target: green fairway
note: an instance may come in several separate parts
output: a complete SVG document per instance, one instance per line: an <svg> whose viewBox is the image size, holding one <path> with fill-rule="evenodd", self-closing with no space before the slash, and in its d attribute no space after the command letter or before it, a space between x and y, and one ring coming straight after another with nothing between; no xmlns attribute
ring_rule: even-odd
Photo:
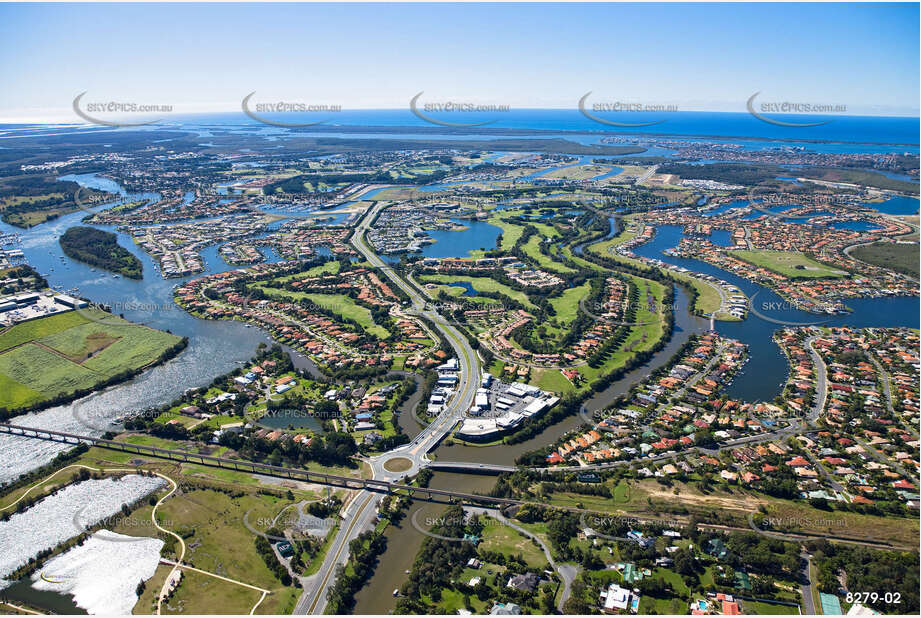
<svg viewBox="0 0 921 618"><path fill-rule="evenodd" d="M544 236L539 234L535 234L529 238L527 242L521 247L522 251L542 268L551 271L559 273L571 273L576 272L572 268L564 264L554 260L540 251L540 244Z"/></svg>
<svg viewBox="0 0 921 618"><path fill-rule="evenodd" d="M370 311L354 302L350 297L340 294L323 294L309 293L304 296L318 305L346 318L352 319L359 323L366 331L381 339L386 339L390 333L383 327L374 323Z"/></svg>
<svg viewBox="0 0 921 618"><path fill-rule="evenodd" d="M836 270L822 264L812 259L800 252L792 252L761 250L756 251L739 250L728 253L754 265L791 278L838 278L848 275L844 271Z"/></svg>
<svg viewBox="0 0 921 618"><path fill-rule="evenodd" d="M587 282L579 286L565 290L560 296L550 299L550 303L554 308L556 312L556 319L568 326L575 318L578 312L579 302L588 295L591 289L591 285Z"/></svg>
<svg viewBox="0 0 921 618"><path fill-rule="evenodd" d="M340 261L332 260L298 273L283 276L273 279L271 283L285 283L292 280L319 276L325 274L337 274L341 267Z"/></svg>
<svg viewBox="0 0 921 618"><path fill-rule="evenodd" d="M521 236L523 232L524 227L510 223L499 217L491 217L488 222L503 229L501 244L501 249L505 251L510 250Z"/></svg>
<svg viewBox="0 0 921 618"><path fill-rule="evenodd" d="M471 277L452 275L426 275L419 278L420 282L444 283L469 282L475 290L483 292L499 292L521 303L531 309L536 309L526 295L488 277Z"/></svg>

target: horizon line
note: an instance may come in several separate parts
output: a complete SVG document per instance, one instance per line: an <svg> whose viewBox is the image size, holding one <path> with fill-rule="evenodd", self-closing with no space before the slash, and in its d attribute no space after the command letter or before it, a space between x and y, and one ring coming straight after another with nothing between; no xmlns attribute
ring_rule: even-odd
<svg viewBox="0 0 921 618"><path fill-rule="evenodd" d="M921 110L909 113L874 113L868 112L851 114L847 113L816 114L772 112L771 116L797 118L884 118L921 120ZM81 126L96 126L91 123L84 122L76 118L63 118L67 113L62 110L60 117L55 115L36 120L27 118L7 117L0 110L0 125L13 124L33 124L37 125L50 124ZM338 111L306 112L274 112L278 114L292 115L315 114L336 114L352 112L391 112L404 111L412 114L410 107L360 107L348 108L344 107ZM502 114L519 112L554 111L569 111L579 113L580 109L569 107L516 107L506 111L463 112L467 117L471 114L499 114L494 123L501 123ZM702 109L698 110L674 110L670 111L660 110L645 112L612 112L631 114L662 114L667 116L674 114L731 114L751 116L748 111L709 110ZM247 119L247 114L241 110L215 109L211 110L180 112L168 112L174 118L215 114L229 115L238 114ZM325 126L335 125L334 118L330 118ZM156 115L156 112L137 116L139 118ZM161 119L164 124L168 124L170 115Z"/></svg>

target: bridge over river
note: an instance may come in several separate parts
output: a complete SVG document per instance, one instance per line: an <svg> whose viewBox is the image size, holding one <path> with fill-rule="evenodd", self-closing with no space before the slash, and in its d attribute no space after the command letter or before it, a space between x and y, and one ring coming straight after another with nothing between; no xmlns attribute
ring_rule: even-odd
<svg viewBox="0 0 921 618"><path fill-rule="evenodd" d="M449 490L419 487L381 480L356 478L306 470L231 459L183 451L117 441L43 429L0 423L0 432L16 436L76 445L82 444L144 456L263 475L320 484L339 486L351 489L360 489L413 496L424 495L430 498L441 496L467 502L505 505L514 504L518 505L526 503L520 500L479 495ZM458 469L468 469L463 466L479 466L479 464L467 464L457 463ZM505 465L498 468L510 468ZM484 463L488 467L497 468Z"/></svg>

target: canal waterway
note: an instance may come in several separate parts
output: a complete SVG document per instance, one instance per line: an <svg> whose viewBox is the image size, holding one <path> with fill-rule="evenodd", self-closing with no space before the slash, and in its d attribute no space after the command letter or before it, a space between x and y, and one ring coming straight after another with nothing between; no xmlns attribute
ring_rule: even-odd
<svg viewBox="0 0 921 618"><path fill-rule="evenodd" d="M385 533L387 538L387 548L380 557L374 574L356 595L355 614L368 614L385 615L392 612L398 600L393 594L408 578L406 571L411 569L416 556L427 536L423 534L412 525L414 513L416 522L423 523L441 516L449 505L414 499L399 524L390 526ZM442 472L435 472L428 486L437 489L447 489L470 493L487 493L495 484L497 477L493 476Z"/></svg>
<svg viewBox="0 0 921 618"><path fill-rule="evenodd" d="M634 253L719 278L737 287L745 293L759 312L773 319L794 325L819 323L823 326L876 327L918 327L919 297L899 297L848 299L844 303L854 311L846 315L818 315L790 308L790 304L770 289L702 261L665 255L664 251L678 246L683 235L682 226L659 226L652 240L633 249ZM773 333L784 325L764 320L751 312L743 322L716 322L716 328L723 335L737 339L749 346L750 360L726 390L727 395L749 401L769 401L779 394L788 374L788 362L772 338Z"/></svg>

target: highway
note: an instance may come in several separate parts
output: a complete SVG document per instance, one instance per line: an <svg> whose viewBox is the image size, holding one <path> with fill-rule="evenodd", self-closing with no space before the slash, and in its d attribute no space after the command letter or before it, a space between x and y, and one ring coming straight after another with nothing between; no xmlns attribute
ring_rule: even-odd
<svg viewBox="0 0 921 618"><path fill-rule="evenodd" d="M431 307L419 292L394 271L392 267L378 256L366 242L365 233L386 204L379 201L367 211L352 236L351 242L367 261L381 271L411 299L411 307L407 313L423 316L429 320L453 348L460 368L458 387L443 411L409 443L367 460L375 480L395 481L416 473L429 464L426 454L435 447L455 426L472 404L480 381L479 359L466 338ZM364 530L372 526L375 519L376 501L374 493L366 489L357 494L343 514L343 522L327 554L317 577L306 585L295 609L294 614L323 614L326 607L328 589L334 585L336 568L348 560L348 543ZM387 469L386 462L397 459L405 459L411 463L409 468L396 472Z"/></svg>
<svg viewBox="0 0 921 618"><path fill-rule="evenodd" d="M302 615L311 614L322 614L326 607L328 590L335 582L337 566L344 564L348 556L348 543L374 522L376 514L376 495L370 491L364 490L355 495L343 512L342 523L332 544L327 552L322 565L317 573L304 582L304 590L292 614Z"/></svg>

